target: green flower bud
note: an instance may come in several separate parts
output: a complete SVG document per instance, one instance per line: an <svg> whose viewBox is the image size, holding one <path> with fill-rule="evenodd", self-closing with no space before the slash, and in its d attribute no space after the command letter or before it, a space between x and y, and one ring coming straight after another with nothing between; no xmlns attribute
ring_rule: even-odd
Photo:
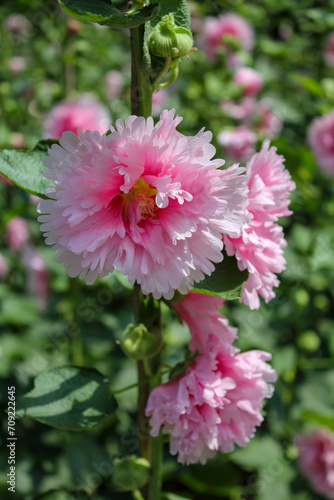
<svg viewBox="0 0 334 500"><path fill-rule="evenodd" d="M168 15L163 16L161 21L156 25L151 34L148 41L148 45L150 52L154 55L161 57L178 57L187 55L191 51L193 44L193 38L191 32L187 29L182 27L178 27L175 25L173 13Z"/></svg>
<svg viewBox="0 0 334 500"><path fill-rule="evenodd" d="M140 458L133 455L119 459L115 459L113 465L114 465L113 480L116 487L121 491L131 491L142 488L148 481L150 472L150 463L144 458Z"/></svg>
<svg viewBox="0 0 334 500"><path fill-rule="evenodd" d="M129 324L124 333L120 343L124 353L129 357L137 360L142 359L150 358L157 354L161 350L162 344L162 340L160 330L153 327L150 332L144 324L132 325L134 324Z"/></svg>

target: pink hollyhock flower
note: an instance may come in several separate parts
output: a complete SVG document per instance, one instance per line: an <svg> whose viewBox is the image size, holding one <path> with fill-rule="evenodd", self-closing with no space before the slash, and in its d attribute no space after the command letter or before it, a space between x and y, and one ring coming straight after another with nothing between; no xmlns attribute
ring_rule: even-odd
<svg viewBox="0 0 334 500"><path fill-rule="evenodd" d="M263 83L263 78L261 74L257 71L251 68L247 67L241 67L236 70L233 80L236 84L243 88L244 95L249 96L253 96L257 94L261 90Z"/></svg>
<svg viewBox="0 0 334 500"><path fill-rule="evenodd" d="M255 152L255 146L257 138L255 133L243 126L241 126L231 130L225 130L220 133L217 138L218 143L219 143L229 156L232 159L238 161L244 161L249 159Z"/></svg>
<svg viewBox="0 0 334 500"><path fill-rule="evenodd" d="M164 110L155 126L151 117L146 120L142 117L129 116L124 124L119 120L108 136L93 132L79 132L80 139L70 132L64 133L59 145L53 145L43 164L51 169L43 174L56 183L49 187L48 194L52 199L40 202L41 221L47 244L54 245L59 261L63 263L71 276L86 277L86 284L92 284L98 275L105 276L115 268L127 275L130 283L139 282L144 293L153 293L155 298L164 297L171 298L176 288L182 293L215 269L213 264L222 261L222 234L239 237L244 221L243 204L246 198L245 180L241 169L235 165L225 170L219 170L224 160L211 160L216 150L210 143L212 133L201 130L195 137L186 137L175 130L182 119L174 116L175 111Z"/></svg>
<svg viewBox="0 0 334 500"><path fill-rule="evenodd" d="M6 19L4 23L4 26L7 31L13 32L21 35L24 36L28 35L28 34L31 29L31 24L29 20L24 16L20 14L10 14Z"/></svg>
<svg viewBox="0 0 334 500"><path fill-rule="evenodd" d="M334 32L332 32L328 37L325 44L324 55L324 56L326 63L330 66L334 66Z"/></svg>
<svg viewBox="0 0 334 500"><path fill-rule="evenodd" d="M203 41L205 50L208 57L211 61L215 60L219 49L231 50L231 45L229 44L228 37L233 37L237 41L239 41L241 48L246 51L250 51L254 45L254 33L252 28L244 18L235 14L227 14L217 17L219 18L209 17L205 19L203 31Z"/></svg>
<svg viewBox="0 0 334 500"><path fill-rule="evenodd" d="M235 445L245 446L254 435L256 426L260 425L263 420L260 410L264 398L272 397L273 389L270 383L276 380L276 372L265 362L271 359L271 354L260 351L251 351L247 353L234 355L224 348L216 335L209 335L204 351L188 366L185 373L154 389L149 397L146 412L152 426L151 435L158 436L161 426L164 434L170 432L170 450L173 455L178 454L178 461L187 464L200 462L204 464L208 458L213 457L218 450L224 453L233 451Z"/></svg>
<svg viewBox="0 0 334 500"><path fill-rule="evenodd" d="M2 254L0 252L0 279L2 279L7 275L8 271L8 266L6 261Z"/></svg>
<svg viewBox="0 0 334 500"><path fill-rule="evenodd" d="M237 335L237 329L229 326L226 318L218 313L218 308L223 306L224 302L222 298L194 292L190 291L182 300L173 304L175 310L182 320L186 322L189 327L191 334L191 339L189 345L189 349L195 353L196 351L203 352L205 349L209 333L214 332L220 336L220 340L226 351L227 352L235 353L238 350L231 345Z"/></svg>
<svg viewBox="0 0 334 500"><path fill-rule="evenodd" d="M246 122L248 123L251 119L253 115L256 108L256 102L254 98L250 97L244 97L238 104L229 99L224 100L221 102L221 106L224 112L229 116L239 121Z"/></svg>
<svg viewBox="0 0 334 500"><path fill-rule="evenodd" d="M158 89L153 93L152 98L152 113L154 116L159 115L166 106L168 95L167 91L164 89Z"/></svg>
<svg viewBox="0 0 334 500"><path fill-rule="evenodd" d="M26 247L23 253L23 261L26 267L28 292L37 299L38 306L41 311L45 310L47 306L49 295L49 279L44 260L38 251L32 247Z"/></svg>
<svg viewBox="0 0 334 500"><path fill-rule="evenodd" d="M295 189L295 184L291 179L289 172L284 168L284 158L276 153L276 148L271 147L267 139L263 144L261 151L253 156L246 166L246 172L249 190L247 210L248 220L243 229L242 235L234 239L224 235L225 248L228 255L236 255L240 270L248 269L250 275L242 290L242 301L253 309L258 308L260 304L258 295L262 296L268 303L275 295L272 289L280 284L276 274L285 269L285 260L283 256L283 249L286 245L282 228L276 222L279 217L290 215L291 211L287 208L290 202L288 198L289 192Z"/></svg>
<svg viewBox="0 0 334 500"><path fill-rule="evenodd" d="M326 429L318 429L306 434L298 434L294 440L299 451L298 464L302 472L310 481L315 491L323 495L330 500L334 500L334 434Z"/></svg>
<svg viewBox="0 0 334 500"><path fill-rule="evenodd" d="M10 71L14 74L18 74L22 72L26 67L26 62L24 58L19 56L15 56L11 58L10 58L8 63Z"/></svg>
<svg viewBox="0 0 334 500"><path fill-rule="evenodd" d="M313 120L308 132L308 141L312 149L314 155L320 167L328 174L332 176L334 175L334 113L333 111Z"/></svg>
<svg viewBox="0 0 334 500"><path fill-rule="evenodd" d="M0 181L5 184L8 185L13 185L13 183L3 175L1 173L0 175Z"/></svg>
<svg viewBox="0 0 334 500"><path fill-rule="evenodd" d="M124 84L124 78L121 72L114 70L110 70L105 76L106 90L106 94L107 98L111 100L115 99L119 97L122 91ZM108 124L109 126L109 121Z"/></svg>
<svg viewBox="0 0 334 500"><path fill-rule="evenodd" d="M264 136L268 138L273 138L278 136L282 128L282 122L275 112L271 109L269 104L264 100L262 100L257 103L254 111L254 115L253 120L256 126L256 130Z"/></svg>
<svg viewBox="0 0 334 500"><path fill-rule="evenodd" d="M108 131L110 120L110 116L108 110L99 102L87 95L85 95L74 101L64 101L54 106L50 111L44 123L43 130L43 137L59 139L64 131L70 131L78 135L78 129L83 131L90 130L96 130L102 134Z"/></svg>
<svg viewBox="0 0 334 500"><path fill-rule="evenodd" d="M11 250L15 252L19 252L24 246L27 242L29 238L29 234L28 225L27 221L20 217L13 217L8 223L6 227L6 231L7 243Z"/></svg>

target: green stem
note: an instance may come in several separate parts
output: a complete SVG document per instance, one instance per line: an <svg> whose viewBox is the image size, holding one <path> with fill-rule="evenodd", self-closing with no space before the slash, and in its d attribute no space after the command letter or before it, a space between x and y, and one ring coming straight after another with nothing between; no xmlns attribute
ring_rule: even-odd
<svg viewBox="0 0 334 500"><path fill-rule="evenodd" d="M166 57L164 64L161 70L155 79L152 85L154 89L158 87L158 85L162 79L168 72L171 66L172 58L170 57Z"/></svg>
<svg viewBox="0 0 334 500"><path fill-rule="evenodd" d="M137 361L138 381L138 431L140 455L151 462L151 477L149 483L148 488L144 487L140 493L143 499L156 500L160 500L161 494L161 478L162 446L159 442L158 438L151 438L149 432L149 423L145 413L146 406L150 391L160 382L160 354L151 360L147 360L146 364L142 361ZM150 81L150 75L145 63L143 50L144 44L144 24L130 30L131 38L132 71L131 90L131 109L132 113L138 116L142 116L146 118L152 114L152 99L153 87ZM139 322L139 316L141 297L141 290L139 284L134 284L134 320L137 325ZM150 373L156 374L151 384L146 382ZM156 326L160 327L160 317Z"/></svg>
<svg viewBox="0 0 334 500"><path fill-rule="evenodd" d="M140 490L134 490L132 493L133 499L136 500L144 500L144 498L141 493Z"/></svg>
<svg viewBox="0 0 334 500"><path fill-rule="evenodd" d="M143 116L146 118L152 114L152 95L153 89L150 80L150 76L145 64L143 51L144 37L144 24L130 30L131 40L132 67L131 96L131 109L132 113L138 116Z"/></svg>

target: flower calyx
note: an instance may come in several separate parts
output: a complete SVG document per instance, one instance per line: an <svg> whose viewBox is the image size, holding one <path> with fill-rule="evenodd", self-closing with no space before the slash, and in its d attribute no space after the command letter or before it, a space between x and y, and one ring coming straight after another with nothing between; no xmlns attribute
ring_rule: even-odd
<svg viewBox="0 0 334 500"><path fill-rule="evenodd" d="M174 19L174 15L172 13L162 17L161 21L154 28L148 40L148 48L153 55L160 57L169 57L171 58L185 56L189 54L193 49L193 40L192 33L186 28L176 26Z"/></svg>

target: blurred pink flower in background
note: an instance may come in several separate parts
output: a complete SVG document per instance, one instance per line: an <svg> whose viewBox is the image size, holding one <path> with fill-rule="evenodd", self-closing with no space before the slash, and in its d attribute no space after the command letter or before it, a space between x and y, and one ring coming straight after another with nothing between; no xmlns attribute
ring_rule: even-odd
<svg viewBox="0 0 334 500"><path fill-rule="evenodd" d="M325 44L324 52L324 56L326 63L330 66L334 66L334 32L332 32L328 37Z"/></svg>
<svg viewBox="0 0 334 500"><path fill-rule="evenodd" d="M316 160L321 168L329 175L334 176L334 111L315 119L310 126L308 132L308 141L311 147Z"/></svg>
<svg viewBox="0 0 334 500"><path fill-rule="evenodd" d="M298 464L302 472L311 483L314 490L323 495L330 500L334 500L334 434L326 429L318 429L308 433L296 435L295 442L299 452Z"/></svg>
<svg viewBox="0 0 334 500"><path fill-rule="evenodd" d="M251 68L247 67L241 67L236 70L234 75L233 80L236 84L242 87L244 95L249 96L253 96L259 93L262 87L263 83L263 78L261 74L257 71Z"/></svg>
<svg viewBox="0 0 334 500"><path fill-rule="evenodd" d="M152 113L155 117L155 115L159 115L164 108L166 108L167 101L168 97L168 92L164 89L160 89L155 91L154 90L152 97Z"/></svg>
<svg viewBox="0 0 334 500"><path fill-rule="evenodd" d="M235 328L231 329L229 342L224 332L230 328L224 317L221 324L217 318L212 324L214 331L203 322L204 329L199 356L189 365L185 373L155 388L149 396L146 413L150 420L152 436L158 436L161 426L164 434L170 432L170 450L173 455L178 454L178 461L187 464L199 462L203 464L218 451L225 453L233 450L236 445L245 446L254 435L256 426L260 425L263 420L260 410L264 399L272 396L273 390L271 383L277 381L275 371L266 363L271 359L271 355L262 351L252 351L241 354L230 344L235 336Z"/></svg>
<svg viewBox="0 0 334 500"><path fill-rule="evenodd" d="M7 224L6 229L6 233L7 243L10 249L15 252L19 252L24 247L27 242L29 238L29 234L28 225L27 221L20 217L13 217Z"/></svg>
<svg viewBox="0 0 334 500"><path fill-rule="evenodd" d="M235 165L225 170L218 169L225 163L222 159L211 160L216 150L210 143L213 134L202 130L194 137L184 136L175 129L183 118L174 118L175 110L164 110L156 126L151 118L129 116L124 123L119 119L108 136L89 131L80 134L80 139L70 132L64 133L59 145L53 145L43 163L50 169L43 172L46 178L57 181L55 186L50 186L48 194L52 199L41 202L39 206L41 229L45 234L47 244L54 245L59 261L65 265L71 277L86 278L87 284L92 284L98 276L105 276L116 268L129 278L130 283L140 283L144 294L151 293L156 297L172 298L176 289L183 293L196 281L200 281L214 270L214 263L222 261L222 233L237 238L245 221L243 205L247 197L246 178L242 174L245 170Z"/></svg>
<svg viewBox="0 0 334 500"><path fill-rule="evenodd" d="M38 251L34 247L28 246L24 249L22 259L26 267L27 279L27 285L28 291L37 301L38 306L41 311L45 310L47 306L49 295L49 279L44 260Z"/></svg>
<svg viewBox="0 0 334 500"><path fill-rule="evenodd" d="M105 76L106 91L106 95L107 99L111 100L115 99L119 97L123 89L124 83L124 77L122 73L116 70L112 70L108 72L107 72Z"/></svg>
<svg viewBox="0 0 334 500"><path fill-rule="evenodd" d="M11 58L10 58L8 62L9 67L10 71L14 74L18 74L22 72L26 67L26 62L24 58L20 56L15 56Z"/></svg>
<svg viewBox="0 0 334 500"><path fill-rule="evenodd" d="M241 126L231 130L226 130L219 133L217 140L220 145L228 155L232 159L238 161L244 161L249 159L255 152L255 146L257 139L256 134L244 126Z"/></svg>
<svg viewBox="0 0 334 500"><path fill-rule="evenodd" d="M196 351L203 352L207 342L209 333L214 332L219 336L222 344L226 350L232 353L236 352L236 348L232 347L232 343L235 339L237 335L237 329L229 326L226 318L218 313L218 308L223 306L224 302L222 298L189 291L185 298L173 304L175 310L182 320L186 322L191 332L191 339L189 345L189 349L195 353Z"/></svg>
<svg viewBox="0 0 334 500"><path fill-rule="evenodd" d="M224 37L228 36L232 37L239 42L242 49L248 51L252 49L254 45L254 33L252 28L246 20L240 16L235 14L226 14L218 17L208 17L205 19L203 31L203 40L204 48L208 57L211 61L215 60L219 49L231 50L231 46L228 41L224 41Z"/></svg>
<svg viewBox="0 0 334 500"><path fill-rule="evenodd" d="M236 255L240 270L248 269L250 275L242 290L242 301L252 309L257 309L260 305L258 294L262 296L268 303L275 295L272 289L280 284L276 274L285 269L285 260L283 256L283 249L286 245L282 228L276 222L279 217L290 215L289 204L289 192L295 189L295 184L291 179L289 172L284 167L284 158L276 153L276 148L271 147L268 139L263 144L261 151L253 156L246 166L246 173L249 189L247 210L248 214L248 220L244 227L241 237L234 239L224 236L225 249L228 255Z"/></svg>
<svg viewBox="0 0 334 500"><path fill-rule="evenodd" d="M1 253L0 254L0 280L4 278L7 275L8 271L8 266L7 262Z"/></svg>
<svg viewBox="0 0 334 500"><path fill-rule="evenodd" d="M237 103L229 99L226 99L221 102L221 106L224 112L230 117L242 122L250 120L256 108L256 102L254 98L250 97L245 97Z"/></svg>
<svg viewBox="0 0 334 500"><path fill-rule="evenodd" d="M16 33L21 35L24 36L28 34L32 26L29 20L24 16L20 14L11 14L11 15L7 17L4 23L4 28L8 31Z"/></svg>
<svg viewBox="0 0 334 500"><path fill-rule="evenodd" d="M13 183L3 175L1 173L0 176L0 181L7 185L13 185Z"/></svg>
<svg viewBox="0 0 334 500"><path fill-rule="evenodd" d="M263 100L257 102L254 111L254 115L253 120L255 125L255 129L265 137L268 138L274 138L278 136L282 128L282 121L278 116L271 108L270 102L265 99L261 99Z"/></svg>
<svg viewBox="0 0 334 500"><path fill-rule="evenodd" d="M43 127L43 138L50 138L59 139L64 131L70 131L78 135L77 130L79 129L83 131L89 130L101 132L101 134L107 132L110 126L111 117L106 107L91 96L84 95L74 101L66 101L56 104L49 112L45 120Z"/></svg>

